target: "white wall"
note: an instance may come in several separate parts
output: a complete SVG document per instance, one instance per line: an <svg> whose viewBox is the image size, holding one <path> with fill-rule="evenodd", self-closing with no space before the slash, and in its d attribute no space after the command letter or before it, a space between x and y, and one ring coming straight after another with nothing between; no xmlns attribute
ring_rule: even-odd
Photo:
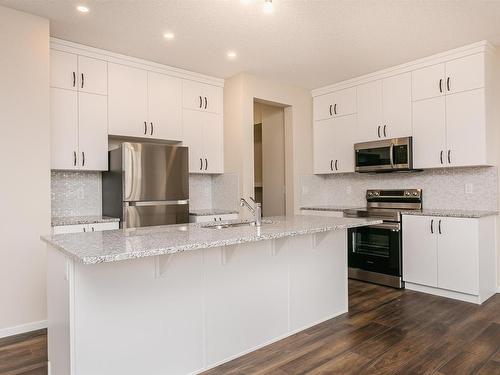
<svg viewBox="0 0 500 375"><path fill-rule="evenodd" d="M43 325L46 318L46 249L38 237L49 233L50 225L49 77L49 21L44 19L2 7L0 7L0 114L0 124L3 143L0 152L2 182L0 186L0 200L1 214L0 237L2 241L0 248L0 337L38 328Z"/></svg>
<svg viewBox="0 0 500 375"><path fill-rule="evenodd" d="M253 110L254 100L267 101L271 104L279 104L285 106L285 156L286 160L287 214L299 213L300 191L294 187L299 186L299 176L312 172L312 97L308 90L263 79L243 73L225 80L224 95L224 121L225 173L237 173L239 177L241 195L246 197L253 196L254 183L253 136Z"/></svg>

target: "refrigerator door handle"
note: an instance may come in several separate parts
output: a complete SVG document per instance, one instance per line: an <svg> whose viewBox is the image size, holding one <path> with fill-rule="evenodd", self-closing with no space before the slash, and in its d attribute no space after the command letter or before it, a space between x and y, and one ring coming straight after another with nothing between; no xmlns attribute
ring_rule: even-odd
<svg viewBox="0 0 500 375"><path fill-rule="evenodd" d="M189 204L189 199L184 199L186 200L179 200L159 201L141 201L125 202L126 207L127 206L138 206L136 207L143 206L159 206L172 205L176 205Z"/></svg>

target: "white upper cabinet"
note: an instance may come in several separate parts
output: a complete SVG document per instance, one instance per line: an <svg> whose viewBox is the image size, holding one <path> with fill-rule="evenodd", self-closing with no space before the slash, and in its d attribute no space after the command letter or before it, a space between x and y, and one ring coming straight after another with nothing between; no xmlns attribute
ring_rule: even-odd
<svg viewBox="0 0 500 375"><path fill-rule="evenodd" d="M314 98L314 120L319 120L348 115L356 113L356 88L354 87L332 93L320 96Z"/></svg>
<svg viewBox="0 0 500 375"><path fill-rule="evenodd" d="M438 97L424 100L413 103L413 143L414 167L420 169L442 167L447 164L446 126L445 105L445 97Z"/></svg>
<svg viewBox="0 0 500 375"><path fill-rule="evenodd" d="M108 63L108 130L110 135L124 136L143 137L150 133L150 126L148 123L148 100L147 71L140 69L112 63Z"/></svg>
<svg viewBox="0 0 500 375"><path fill-rule="evenodd" d="M358 109L357 113L358 117L358 131L357 140L360 142L380 139L404 137L412 135L411 88L411 73L407 73L367 83L359 86L357 91Z"/></svg>
<svg viewBox="0 0 500 375"><path fill-rule="evenodd" d="M50 83L51 87L73 90L77 90L78 85L78 81L77 77L78 73L78 55L51 49L50 52Z"/></svg>
<svg viewBox="0 0 500 375"><path fill-rule="evenodd" d="M219 173L223 173L223 128L222 117L220 114L206 113L200 111L185 109L183 112L183 136L184 140L183 144L189 148L189 173L211 173L215 174Z"/></svg>
<svg viewBox="0 0 500 375"><path fill-rule="evenodd" d="M78 56L78 90L84 92L102 95L107 95L107 62L83 56Z"/></svg>
<svg viewBox="0 0 500 375"><path fill-rule="evenodd" d="M485 53L479 53L451 60L447 62L426 67L412 72L412 80L413 84L412 91L412 96L414 101L471 90L484 87L485 85Z"/></svg>
<svg viewBox="0 0 500 375"><path fill-rule="evenodd" d="M412 136L412 120L411 73L405 73L382 80L383 127L381 132L385 138L395 138Z"/></svg>
<svg viewBox="0 0 500 375"><path fill-rule="evenodd" d="M155 138L180 141L182 140L182 83L180 79L157 73L152 72L148 72L148 110L149 134Z"/></svg>
<svg viewBox="0 0 500 375"><path fill-rule="evenodd" d="M183 108L214 113L222 114L222 100L223 92L222 88L215 86L196 82L187 80L184 80L182 86Z"/></svg>
<svg viewBox="0 0 500 375"><path fill-rule="evenodd" d="M50 59L51 87L73 90L103 95L107 95L107 62L105 61L56 50L51 49L50 53L51 61Z"/></svg>
<svg viewBox="0 0 500 375"><path fill-rule="evenodd" d="M345 173L354 172L354 152L353 147L356 128L356 115L351 115L319 121L315 121L314 128L314 173L319 174Z"/></svg>
<svg viewBox="0 0 500 375"><path fill-rule="evenodd" d="M51 124L51 168L67 170L107 170L108 143L107 132L107 100L106 96L86 93L63 89L51 88L50 106Z"/></svg>

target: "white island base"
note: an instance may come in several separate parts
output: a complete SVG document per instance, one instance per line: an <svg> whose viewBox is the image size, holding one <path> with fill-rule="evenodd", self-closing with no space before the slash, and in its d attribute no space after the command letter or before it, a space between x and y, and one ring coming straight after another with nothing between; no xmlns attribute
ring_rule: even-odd
<svg viewBox="0 0 500 375"><path fill-rule="evenodd" d="M134 375L141 374L154 375L198 373L348 311L346 230L337 230L320 233L213 248L180 252L173 254L89 265L84 264L49 246L48 261L49 375Z"/></svg>

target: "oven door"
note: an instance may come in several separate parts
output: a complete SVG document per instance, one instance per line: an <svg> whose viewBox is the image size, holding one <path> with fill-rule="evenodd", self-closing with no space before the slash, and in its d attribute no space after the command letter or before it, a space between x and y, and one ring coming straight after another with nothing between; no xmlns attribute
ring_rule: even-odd
<svg viewBox="0 0 500 375"><path fill-rule="evenodd" d="M348 232L348 257L349 267L395 276L401 276L401 227L400 223L386 223L370 226L350 229Z"/></svg>

